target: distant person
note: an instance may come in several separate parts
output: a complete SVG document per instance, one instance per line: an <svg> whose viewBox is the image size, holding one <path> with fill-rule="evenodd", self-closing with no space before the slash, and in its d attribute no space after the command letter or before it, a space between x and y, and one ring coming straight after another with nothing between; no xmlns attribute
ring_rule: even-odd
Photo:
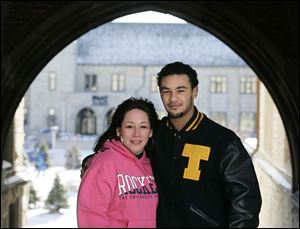
<svg viewBox="0 0 300 229"><path fill-rule="evenodd" d="M154 107L152 103L145 99L130 98L121 103L117 108L112 118L111 126L98 138L94 148L95 154L88 168L82 177L78 193L77 208L77 221L79 227L117 228L146 227L152 228L156 227L156 211L158 199L157 189L148 155L151 152L153 131L156 125L157 119L157 115ZM89 160L83 162L83 169L85 164Z"/></svg>
<svg viewBox="0 0 300 229"><path fill-rule="evenodd" d="M35 166L37 170L38 171L37 176L44 175L47 168L48 168L47 159L47 152L45 151L45 147L41 146L38 152L37 153L35 160Z"/></svg>

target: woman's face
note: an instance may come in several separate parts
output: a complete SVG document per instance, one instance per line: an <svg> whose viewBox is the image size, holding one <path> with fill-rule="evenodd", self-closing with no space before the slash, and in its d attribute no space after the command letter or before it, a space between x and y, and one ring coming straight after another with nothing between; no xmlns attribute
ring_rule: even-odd
<svg viewBox="0 0 300 229"><path fill-rule="evenodd" d="M149 139L152 135L152 131L147 113L139 109L132 109L125 114L124 119L122 123L120 128L117 129L117 135L119 135L122 139L123 144L134 154L137 155L144 151L144 147L145 147Z"/></svg>

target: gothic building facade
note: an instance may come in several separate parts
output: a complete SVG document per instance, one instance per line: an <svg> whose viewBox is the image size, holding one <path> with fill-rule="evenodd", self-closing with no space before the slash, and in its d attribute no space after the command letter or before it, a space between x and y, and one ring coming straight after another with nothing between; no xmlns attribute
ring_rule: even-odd
<svg viewBox="0 0 300 229"><path fill-rule="evenodd" d="M235 130L241 138L256 137L256 98L257 78L254 72L230 49L218 39L206 32L190 24L162 24L140 23L108 23L89 32L70 44L46 65L32 84L26 95L26 130L28 135L45 136L49 135L52 126L58 126L58 144L78 137L82 140L82 135L87 139L94 140L93 136L101 134L107 127L112 112L121 101L131 96L144 97L154 102L159 116L166 115L160 99L156 81L157 74L162 67L169 62L180 61L191 65L198 71L199 87L199 95L196 101L197 108L221 124ZM49 137L45 137L44 141L49 141Z"/></svg>

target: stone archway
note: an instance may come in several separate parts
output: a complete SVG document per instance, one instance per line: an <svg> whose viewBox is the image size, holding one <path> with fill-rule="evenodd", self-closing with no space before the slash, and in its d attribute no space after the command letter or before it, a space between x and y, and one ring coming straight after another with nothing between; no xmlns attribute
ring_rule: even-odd
<svg viewBox="0 0 300 229"><path fill-rule="evenodd" d="M286 4L282 2L275 4L273 18L263 18L266 9L270 8L269 4L241 3L202 2L133 1L121 1L117 2L109 1L76 2L66 3L60 2L46 3L39 13L37 8L35 12L37 16L28 21L24 21L24 27L11 42L1 39L2 45L8 44L1 53L2 58L1 69L1 99L2 103L1 116L1 162L2 164L4 145L11 121L18 105L27 89L38 73L59 51L72 41L91 29L103 24L118 17L137 12L149 10L172 14L206 30L220 39L240 55L257 74L268 89L276 104L283 120L288 138L293 164L293 190L298 189L298 177L299 171L298 167L299 148L298 144L299 134L298 124L299 120L299 98L297 85L298 75L298 56L290 45L297 40L296 32L285 38L286 34L284 30L277 36L276 18L284 19L280 28L291 26L290 32L298 27L297 13L293 9L299 7L297 3ZM4 27L1 32L1 38L4 37L8 20L2 15ZM286 47L281 41L291 41ZM5 13L8 6L0 10ZM283 8L285 10L284 14L281 13Z"/></svg>

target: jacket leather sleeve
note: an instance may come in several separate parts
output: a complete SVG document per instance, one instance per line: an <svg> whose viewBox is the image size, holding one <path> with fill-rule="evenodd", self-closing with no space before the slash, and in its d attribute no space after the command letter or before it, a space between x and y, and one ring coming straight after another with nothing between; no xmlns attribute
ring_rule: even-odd
<svg viewBox="0 0 300 229"><path fill-rule="evenodd" d="M258 182L252 161L252 160L248 153L240 141L236 140L228 146L220 161L220 171L224 184L224 197L228 203L226 210L228 223L229 228L251 228L258 227L259 221L259 214L262 201Z"/></svg>

